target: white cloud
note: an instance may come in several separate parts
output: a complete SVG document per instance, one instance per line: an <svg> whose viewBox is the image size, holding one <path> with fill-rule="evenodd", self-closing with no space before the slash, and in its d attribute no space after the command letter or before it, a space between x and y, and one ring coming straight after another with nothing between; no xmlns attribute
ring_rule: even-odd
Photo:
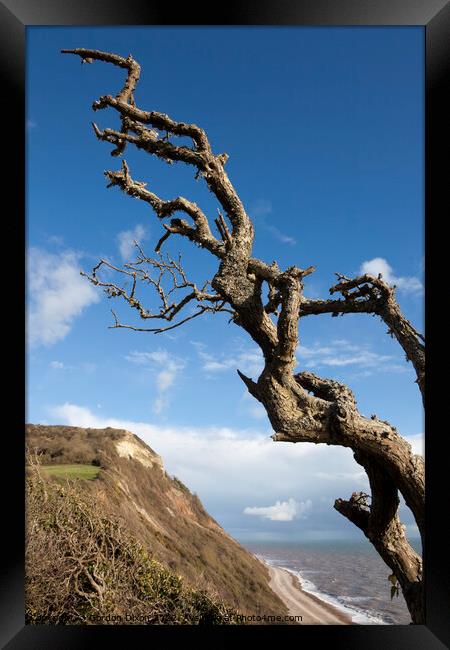
<svg viewBox="0 0 450 650"><path fill-rule="evenodd" d="M51 345L65 338L70 331L74 320L88 306L101 300L99 294L87 280L81 277L78 262L80 255L70 251L66 251L60 254L51 254L39 248L31 248L28 255L27 272L28 293L30 300L30 305L28 311L28 338L31 346L44 345Z"/></svg>
<svg viewBox="0 0 450 650"><path fill-rule="evenodd" d="M233 429L225 427L178 427L104 416L93 401L93 410L67 402L48 409L51 424L64 424L81 427L125 429L134 433L161 455L167 472L180 478L192 491L197 493L208 511L225 527L236 527L247 522L252 537L268 519L244 515L243 510L249 504L273 504L289 502L293 495L306 495L315 506L309 510L306 502L296 513L302 515L308 514L307 524L300 523L304 535L323 534L327 537L347 534L346 524L332 506L336 497L348 498L353 491L360 490L369 493L370 489L367 480L354 460L350 449L332 446L307 443L277 443L270 439L268 430L264 427L257 429Z"/></svg>
<svg viewBox="0 0 450 650"><path fill-rule="evenodd" d="M90 362L82 362L76 365L68 365L60 361L55 360L50 362L49 366L53 369L57 370L76 371L80 370L86 373L91 374L97 369L97 364Z"/></svg>
<svg viewBox="0 0 450 650"><path fill-rule="evenodd" d="M117 241L120 254L124 261L130 261L132 258L135 251L134 242L137 241L139 242L143 240L147 237L145 228L142 225L138 224L133 230L123 231L117 235Z"/></svg>
<svg viewBox="0 0 450 650"><path fill-rule="evenodd" d="M361 353L353 356L345 357L330 357L324 358L322 362L324 365L333 366L359 365L364 366L377 366L393 357L386 355L381 355L368 351L364 351Z"/></svg>
<svg viewBox="0 0 450 650"><path fill-rule="evenodd" d="M83 427L104 428L109 427L129 430L139 436L157 452L161 454L168 472L177 476L208 503L227 502L227 508L234 507L240 514L247 503L264 500L272 504L277 497L286 500L294 493L307 494L312 499L325 493L330 500L351 492L356 488L353 479L335 481L318 479L315 475L319 471L339 474L356 472L358 468L349 449L304 443L275 443L265 427L258 430L241 430L224 427L178 427L107 417L76 404L66 403L48 409L55 423Z"/></svg>
<svg viewBox="0 0 450 650"><path fill-rule="evenodd" d="M420 455L425 456L425 441L424 434L420 433L406 437L406 439L411 445L413 453Z"/></svg>
<svg viewBox="0 0 450 650"><path fill-rule="evenodd" d="M258 224L280 241L285 244L294 245L297 243L295 238L284 233L272 224L268 223L266 217L273 212L272 203L268 200L264 199L260 199L253 204L250 211L251 216L258 219Z"/></svg>
<svg viewBox="0 0 450 650"><path fill-rule="evenodd" d="M335 367L355 366L361 368L369 369L369 371L386 372L404 372L408 370L407 365L399 363L399 358L391 355L384 355L373 352L367 346L355 345L344 339L336 339L330 341L328 345L322 345L317 342L310 346L299 345L297 349L297 359L299 364L305 368L313 368L322 366Z"/></svg>
<svg viewBox="0 0 450 650"><path fill-rule="evenodd" d="M417 525L413 523L414 524L407 524L406 527L406 534L413 538L415 537L419 537L420 535L419 530Z"/></svg>
<svg viewBox="0 0 450 650"><path fill-rule="evenodd" d="M169 369L163 370L158 373L156 381L158 389L162 392L166 391L173 383L175 379L176 375L176 371L177 367L173 365L173 367Z"/></svg>
<svg viewBox="0 0 450 650"><path fill-rule="evenodd" d="M272 209L272 204L269 200L265 199L258 199L252 206L250 211L253 217L263 217L271 213L273 208Z"/></svg>
<svg viewBox="0 0 450 650"><path fill-rule="evenodd" d="M366 370L368 375L374 372L406 372L410 369L403 361L402 357L379 354L370 350L369 346L353 344L345 339L334 339L325 345L316 342L309 346L301 345L297 347L297 362L302 368L309 369L320 367L353 367ZM263 356L259 348L237 345L232 353L212 353L206 350L204 343L192 342L202 363L201 368L210 376L228 371L240 370L245 374L254 378L259 376L264 366ZM252 417L258 417L256 409Z"/></svg>
<svg viewBox="0 0 450 650"><path fill-rule="evenodd" d="M48 243L59 247L64 245L64 239L62 236L56 235L52 235L47 238Z"/></svg>
<svg viewBox="0 0 450 650"><path fill-rule="evenodd" d="M275 226L267 225L265 226L267 231L268 230L277 239L283 243L291 245L296 245L297 241L294 237L286 235L277 228Z"/></svg>
<svg viewBox="0 0 450 650"><path fill-rule="evenodd" d="M352 481L356 483L367 483L367 477L365 471L339 472L325 472L321 471L314 474L317 478L329 481Z"/></svg>
<svg viewBox="0 0 450 650"><path fill-rule="evenodd" d="M153 411L156 415L160 415L167 407L169 405L169 401L165 396L161 395L157 397L156 397L153 403Z"/></svg>
<svg viewBox="0 0 450 650"><path fill-rule="evenodd" d="M132 351L126 358L130 361L139 365L146 365L152 362L159 363L163 363L167 362L169 358L169 353L163 349L159 349L154 351L148 352L136 351Z"/></svg>
<svg viewBox="0 0 450 650"><path fill-rule="evenodd" d="M125 358L131 362L140 365L146 365L157 370L155 377L155 383L157 390L157 395L153 404L153 409L156 414L160 414L169 406L170 402L168 391L174 384L179 374L185 366L184 361L170 354L164 349L159 349L151 352L133 351Z"/></svg>
<svg viewBox="0 0 450 650"><path fill-rule="evenodd" d="M205 351L205 345L194 342L193 343L202 362L202 369L208 373L218 373L229 370L235 371L239 369L245 374L252 376L259 376L264 366L263 356L259 348L246 348L236 350L234 355L225 353L214 355Z"/></svg>
<svg viewBox="0 0 450 650"><path fill-rule="evenodd" d="M298 502L291 498L290 498L286 501L277 501L274 506L260 507L246 507L243 512L249 515L254 515L274 521L292 521L296 519L306 518L311 510L312 506L311 500L307 500L306 502Z"/></svg>
<svg viewBox="0 0 450 650"><path fill-rule="evenodd" d="M385 259L380 257L378 257L371 260L363 262L360 268L360 273L365 274L366 273L376 277L380 272L383 278L388 284L395 285L401 290L407 293L417 294L423 292L423 283L416 277L398 277L393 273L393 269Z"/></svg>
<svg viewBox="0 0 450 650"><path fill-rule="evenodd" d="M80 368L85 372L89 374L91 374L96 371L97 367L97 364L92 362L83 362L80 364Z"/></svg>

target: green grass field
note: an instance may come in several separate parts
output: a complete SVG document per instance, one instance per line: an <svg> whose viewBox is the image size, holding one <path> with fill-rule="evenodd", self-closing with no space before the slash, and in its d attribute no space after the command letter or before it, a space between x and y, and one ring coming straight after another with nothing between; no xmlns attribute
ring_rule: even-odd
<svg viewBox="0 0 450 650"><path fill-rule="evenodd" d="M61 464L59 465L43 465L39 468L46 474L51 475L57 478L70 479L82 479L93 480L99 475L100 468L96 466L85 464Z"/></svg>

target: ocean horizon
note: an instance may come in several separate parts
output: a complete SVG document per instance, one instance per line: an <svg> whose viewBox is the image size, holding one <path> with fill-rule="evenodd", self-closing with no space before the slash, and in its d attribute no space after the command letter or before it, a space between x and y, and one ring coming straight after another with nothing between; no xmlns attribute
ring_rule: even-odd
<svg viewBox="0 0 450 650"><path fill-rule="evenodd" d="M284 568L298 577L304 590L331 604L352 617L354 623L365 625L408 625L411 621L409 613L401 591L391 599L391 584L388 579L391 572L370 543L365 541L321 540L302 542L252 542L246 541L240 543L260 559L271 565ZM417 552L421 553L420 539L409 539L410 543Z"/></svg>

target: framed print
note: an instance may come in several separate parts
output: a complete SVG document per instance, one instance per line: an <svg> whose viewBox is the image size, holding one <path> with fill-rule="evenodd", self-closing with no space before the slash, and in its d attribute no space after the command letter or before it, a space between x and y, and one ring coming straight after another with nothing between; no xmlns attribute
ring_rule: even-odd
<svg viewBox="0 0 450 650"><path fill-rule="evenodd" d="M75 647L119 637L125 643L170 641L226 643L258 637L338 644L346 648L442 648L449 643L447 557L442 529L444 439L424 411L438 413L436 393L425 380L425 325L430 328L429 289L437 282L429 243L447 196L444 158L445 72L448 65L449 3L376 2L256 3L237 8L171 11L141 2L75 4L7 0L0 5L3 84L5 195L13 198L14 218L5 221L25 253L25 311L17 290L13 312L25 317L25 437L21 408L6 443L13 473L5 502L8 531L2 581L2 640L4 648ZM17 348L7 345L12 365L17 368Z"/></svg>

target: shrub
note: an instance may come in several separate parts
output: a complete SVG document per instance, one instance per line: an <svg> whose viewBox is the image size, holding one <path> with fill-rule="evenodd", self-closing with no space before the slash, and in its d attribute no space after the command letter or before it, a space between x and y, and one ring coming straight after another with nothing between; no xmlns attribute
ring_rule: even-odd
<svg viewBox="0 0 450 650"><path fill-rule="evenodd" d="M120 523L104 516L92 496L82 491L76 483L68 481L63 485L42 475L36 462L28 458L26 494L27 502L26 573L26 623L34 624L230 624L236 612L206 592L187 587L181 578L156 561L144 548Z"/></svg>
<svg viewBox="0 0 450 650"><path fill-rule="evenodd" d="M179 489L185 493L190 495L191 493L187 486L179 479L175 476L173 476L172 479L173 481Z"/></svg>

